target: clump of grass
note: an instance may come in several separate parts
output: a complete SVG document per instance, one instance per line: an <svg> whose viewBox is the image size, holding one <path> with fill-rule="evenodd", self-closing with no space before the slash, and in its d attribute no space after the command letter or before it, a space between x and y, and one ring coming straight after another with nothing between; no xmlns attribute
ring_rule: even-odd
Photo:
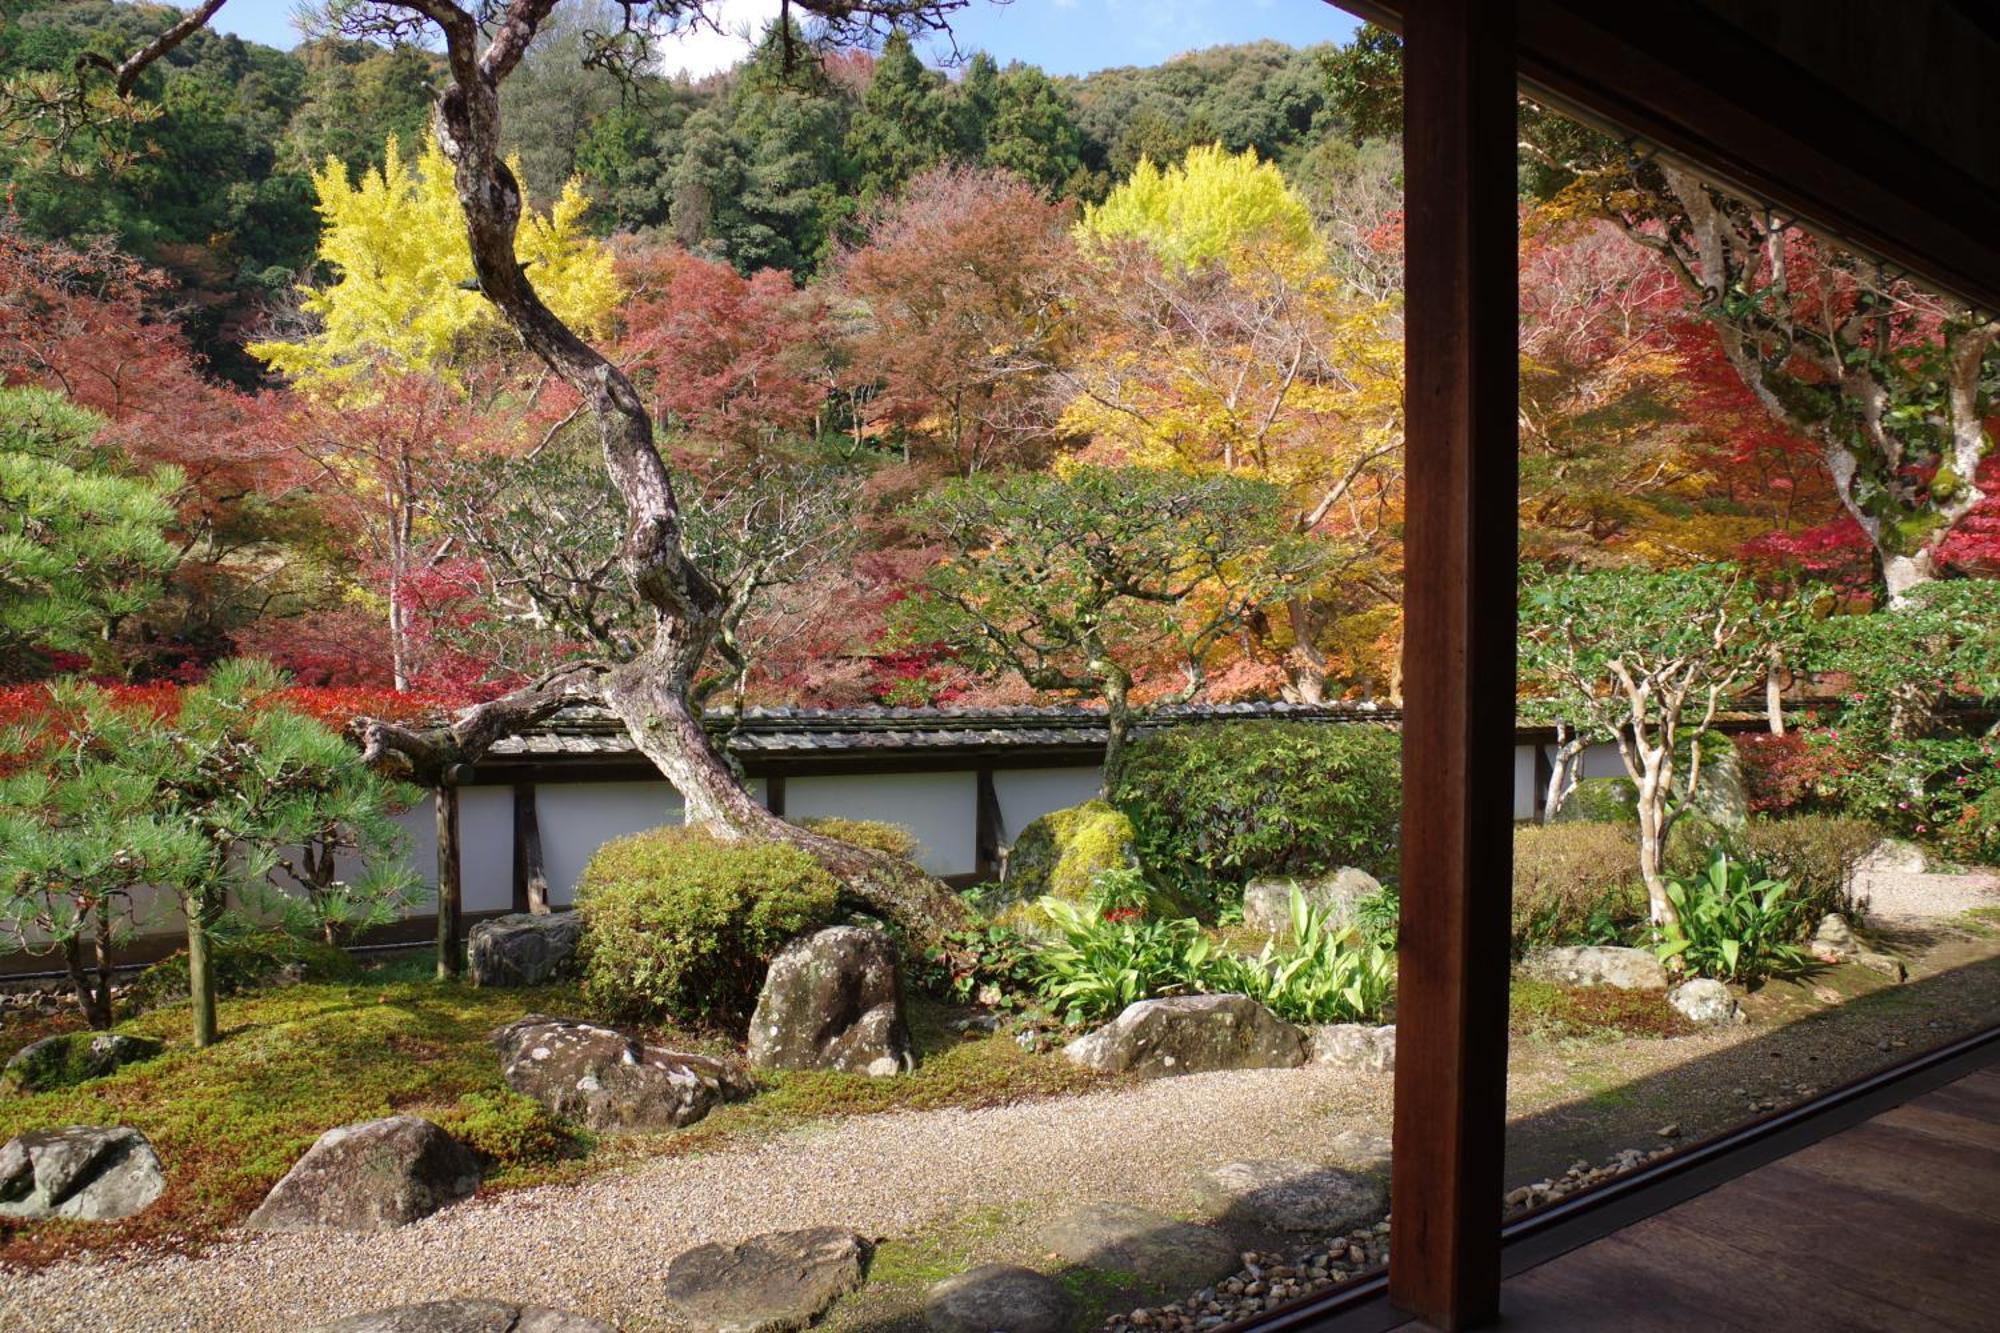
<svg viewBox="0 0 2000 1333"><path fill-rule="evenodd" d="M1516 978L1510 988L1510 1026L1517 1035L1548 1038L1605 1038L1638 1037L1663 1038L1690 1035L1696 1026L1669 1005L1659 992L1622 990L1610 987L1565 987L1542 981Z"/></svg>

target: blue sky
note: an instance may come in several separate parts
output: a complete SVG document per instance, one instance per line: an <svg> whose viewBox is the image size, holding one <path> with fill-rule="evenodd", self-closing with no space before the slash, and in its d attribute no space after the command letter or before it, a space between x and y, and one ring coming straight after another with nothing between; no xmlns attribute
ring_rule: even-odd
<svg viewBox="0 0 2000 1333"><path fill-rule="evenodd" d="M1271 38L1298 45L1346 38L1356 21L1319 0L1015 0L1006 6L975 0L954 21L962 51L986 49L1002 62L1018 58L1054 73L1082 73L1111 66L1156 64L1182 52L1213 45ZM289 47L297 40L291 22L294 0L229 0L215 22L221 28L267 44ZM669 64L699 73L731 64L742 48L741 38L702 34L667 56ZM763 24L777 11L777 0L723 0L724 27L743 29Z"/></svg>

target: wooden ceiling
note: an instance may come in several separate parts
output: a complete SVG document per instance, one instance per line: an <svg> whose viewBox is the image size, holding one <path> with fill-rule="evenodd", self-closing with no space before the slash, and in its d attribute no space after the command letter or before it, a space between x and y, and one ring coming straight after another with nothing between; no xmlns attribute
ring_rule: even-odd
<svg viewBox="0 0 2000 1333"><path fill-rule="evenodd" d="M1516 0L1519 72L1523 87L1574 115L1626 133L1699 166L1717 181L1766 200L1986 310L2000 311L2000 86L2000 5L1991 0ZM1406 8L1424 0L1342 0L1339 7L1396 29Z"/></svg>

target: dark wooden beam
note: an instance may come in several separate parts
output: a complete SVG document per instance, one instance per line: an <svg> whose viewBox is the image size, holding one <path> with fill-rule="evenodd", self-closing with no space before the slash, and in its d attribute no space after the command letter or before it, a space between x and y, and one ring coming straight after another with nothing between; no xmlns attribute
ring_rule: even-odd
<svg viewBox="0 0 2000 1333"><path fill-rule="evenodd" d="M765 777L766 803L767 809L773 814L783 818L786 813L786 782L785 775L781 773L773 773Z"/></svg>
<svg viewBox="0 0 2000 1333"><path fill-rule="evenodd" d="M1508 936L1515 680L1517 264L1512 0L1423 0L1406 14L1406 439L1404 790L1390 1289L1393 1302L1444 1331L1467 1329L1497 1318L1504 1147Z"/></svg>
<svg viewBox="0 0 2000 1333"><path fill-rule="evenodd" d="M440 980L459 977L463 967L460 914L462 898L461 885L460 823L458 790L447 777L445 784L435 790L437 859L436 920L437 974Z"/></svg>
<svg viewBox="0 0 2000 1333"><path fill-rule="evenodd" d="M998 873L1000 840L1002 836L1002 817L992 768L980 768L976 775L975 842L975 875L983 882Z"/></svg>
<svg viewBox="0 0 2000 1333"><path fill-rule="evenodd" d="M548 889L539 820L535 784L524 782L513 786L513 911L542 914L549 912Z"/></svg>

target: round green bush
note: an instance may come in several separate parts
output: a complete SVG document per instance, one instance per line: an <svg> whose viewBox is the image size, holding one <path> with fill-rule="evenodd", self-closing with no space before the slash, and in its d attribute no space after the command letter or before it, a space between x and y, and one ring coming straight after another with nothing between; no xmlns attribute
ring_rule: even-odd
<svg viewBox="0 0 2000 1333"><path fill-rule="evenodd" d="M836 817L809 817L794 821L802 827L830 838L856 846L877 851L903 860L914 860L921 847L916 835L906 827L892 822Z"/></svg>
<svg viewBox="0 0 2000 1333"><path fill-rule="evenodd" d="M1556 818L1562 822L1637 824L1637 786L1627 777L1586 778L1578 782L1565 800Z"/></svg>
<svg viewBox="0 0 2000 1333"><path fill-rule="evenodd" d="M1396 874L1401 806L1400 737L1395 730L1378 725L1283 722L1240 722L1175 727L1146 735L1131 746L1114 802L1134 823L1141 861L1156 883L1205 891L1217 883L1238 888L1252 879L1269 876L1308 877L1354 865L1382 879Z"/></svg>
<svg viewBox="0 0 2000 1333"><path fill-rule="evenodd" d="M584 924L581 948L585 997L613 1017L644 1020L662 1018L741 1029L753 1007L767 963L786 942L832 921L841 886L820 863L798 848L780 843L731 843L697 829L667 827L621 838L602 845L589 862L577 888L576 903Z"/></svg>

